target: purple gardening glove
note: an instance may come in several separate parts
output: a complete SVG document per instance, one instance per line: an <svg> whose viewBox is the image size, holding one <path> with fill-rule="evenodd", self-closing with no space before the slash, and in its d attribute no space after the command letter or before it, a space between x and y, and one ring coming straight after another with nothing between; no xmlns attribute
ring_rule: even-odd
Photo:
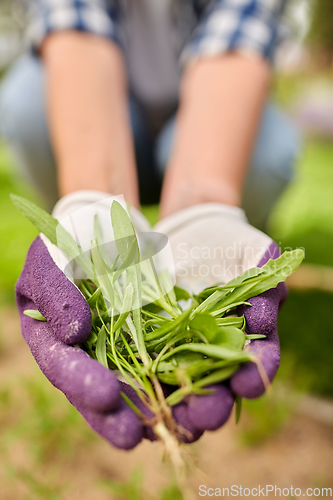
<svg viewBox="0 0 333 500"><path fill-rule="evenodd" d="M115 446L124 449L131 449L139 443L146 432L140 420L120 396L120 389L127 393L128 387L117 380L114 374L75 345L84 341L89 335L91 328L91 313L87 302L79 290L64 273L63 269L69 271L68 260L44 236L38 236L30 247L23 270L16 285L16 298L20 315L23 336L41 370L53 385L62 391L95 431ZM93 227L93 217L97 212L106 234L112 231L110 221L111 196L101 193L82 191L70 195L62 199L55 208L54 215L76 237L84 250L93 238L88 229ZM147 231L148 224L140 213L134 210L131 214L135 227L141 231ZM25 309L37 309L46 318L46 322L38 321L23 314Z"/></svg>
<svg viewBox="0 0 333 500"><path fill-rule="evenodd" d="M189 208L168 217L155 226L155 230L168 236L176 266L177 284L190 292L198 293L204 288L220 282L227 282L248 269L263 265L270 259L276 259L279 255L279 248L268 236L249 225L241 209L220 204L207 203ZM256 364L248 363L241 366L238 372L231 377L230 381L212 386L215 391L213 395L192 395L173 410L179 423L193 434L193 440L197 439L204 430L216 430L228 420L234 403L235 395L251 399L259 397L266 391ZM240 308L239 315L244 314L246 319L246 333L251 334L267 334L267 339L251 341L247 349L258 357L270 381L274 378L280 363L280 349L277 328L277 317L279 308L288 294L285 285L281 283L277 287L249 300L252 305Z"/></svg>

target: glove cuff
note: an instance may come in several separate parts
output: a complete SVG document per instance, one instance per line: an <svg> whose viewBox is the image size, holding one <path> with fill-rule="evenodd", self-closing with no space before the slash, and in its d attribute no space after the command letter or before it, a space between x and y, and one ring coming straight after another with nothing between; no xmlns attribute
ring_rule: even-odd
<svg viewBox="0 0 333 500"><path fill-rule="evenodd" d="M247 222L247 219L243 210L239 207L218 203L204 203L192 206L175 213L161 220L154 228L156 231L168 234L174 230L178 229L179 227L188 223L194 220L203 219L207 217L219 215L223 215Z"/></svg>
<svg viewBox="0 0 333 500"><path fill-rule="evenodd" d="M69 215L73 212L87 205L94 203L99 202L103 205L103 200L105 200L105 206L110 210L110 199L116 200L126 209L126 203L122 194L115 196L105 192L90 190L80 190L71 193L61 198L56 204L52 212L53 217L59 220ZM145 216L138 210L134 207L130 206L128 209L133 224L137 232L145 232L150 231L151 228L149 223Z"/></svg>

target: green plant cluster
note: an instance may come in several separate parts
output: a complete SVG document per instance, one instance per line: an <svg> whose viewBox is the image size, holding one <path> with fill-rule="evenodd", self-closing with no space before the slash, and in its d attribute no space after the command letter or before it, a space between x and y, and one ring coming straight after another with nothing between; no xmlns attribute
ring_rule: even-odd
<svg viewBox="0 0 333 500"><path fill-rule="evenodd" d="M170 408L191 393L204 394L210 393L207 386L224 381L232 376L242 363L255 362L266 384L265 373L256 357L244 348L246 340L261 339L265 335L246 335L244 316L235 316L240 305L250 305L248 299L274 287L296 269L303 259L303 252L299 250L286 252L276 260L271 260L261 268L250 269L226 284L220 284L206 289L197 295L190 295L186 290L170 286L169 274L156 272L152 258L142 260L135 231L126 210L115 200L111 206L111 221L118 255L114 262L109 262L109 257L104 249L100 225L95 216L94 238L89 257L58 222L37 206L19 196L12 196L13 202L50 240L76 261L87 274L87 279L82 280L80 287L91 309L92 317L92 328L90 336L81 346L93 357L108 368L119 371L157 418L163 420L163 407L165 402ZM176 390L169 395L165 401L159 382L177 386ZM38 311L24 311L28 315L40 320ZM132 408L144 419L138 408L123 395ZM146 306L141 305L143 300L147 302Z"/></svg>

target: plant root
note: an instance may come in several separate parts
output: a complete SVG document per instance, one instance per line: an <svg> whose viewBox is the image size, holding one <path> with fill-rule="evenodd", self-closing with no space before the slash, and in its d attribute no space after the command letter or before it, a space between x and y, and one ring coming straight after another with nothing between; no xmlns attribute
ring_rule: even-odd
<svg viewBox="0 0 333 500"><path fill-rule="evenodd" d="M153 429L156 435L163 444L165 454L170 460L174 469L176 477L177 485L182 495L184 500L194 500L195 498L194 494L188 483L187 476L187 463L184 457L182 446L175 435L171 432L169 430L164 423L160 421L155 425Z"/></svg>

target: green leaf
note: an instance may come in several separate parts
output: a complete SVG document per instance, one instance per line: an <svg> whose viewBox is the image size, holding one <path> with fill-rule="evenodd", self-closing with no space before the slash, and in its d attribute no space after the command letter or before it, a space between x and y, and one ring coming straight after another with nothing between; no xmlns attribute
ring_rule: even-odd
<svg viewBox="0 0 333 500"><path fill-rule="evenodd" d="M154 332L146 334L145 337L145 341L148 341L160 338L166 334L170 332L175 330L180 327L183 327L184 325L187 321L191 313L192 309L191 306L190 308L186 310L172 321L169 322L163 326L155 329Z"/></svg>
<svg viewBox="0 0 333 500"><path fill-rule="evenodd" d="M248 270L231 280L227 283L223 283L212 287L207 288L201 292L198 296L200 298L206 298L210 296L214 291L220 291L229 289L234 288L239 286L245 282L248 284L253 281L253 282L257 281L254 279L259 275L263 273L262 268L255 267Z"/></svg>
<svg viewBox="0 0 333 500"><path fill-rule="evenodd" d="M200 332L206 337L209 342L215 343L214 339L217 334L219 330L216 319L209 314L200 313L195 315L195 317L190 321L189 325L191 329L196 330Z"/></svg>
<svg viewBox="0 0 333 500"><path fill-rule="evenodd" d="M240 361L234 360L233 359L227 360L222 360L216 361L216 359L210 358L205 358L200 361L202 362L196 361L198 362L190 364L187 369L187 373L193 378L197 379L197 382L200 377L206 373L210 373L217 370L238 366L239 366Z"/></svg>
<svg viewBox="0 0 333 500"><path fill-rule="evenodd" d="M91 252L92 258L95 268L95 278L98 282L102 290L103 296L109 303L108 305L112 308L115 306L115 301L113 285L110 276L107 271L105 263L100 254L99 247L94 239L91 244Z"/></svg>
<svg viewBox="0 0 333 500"><path fill-rule="evenodd" d="M235 402L236 410L235 414L236 424L238 424L240 420L241 413L242 407L242 398L238 396L236 396Z"/></svg>
<svg viewBox="0 0 333 500"><path fill-rule="evenodd" d="M169 406L173 406L177 404L182 401L187 394L192 393L202 393L204 392L199 390L203 387L224 381L231 377L237 370L239 366L237 365L233 365L214 372L208 375L200 380L196 382L190 387L184 387L177 390L167 397L166 401ZM172 373L167 374L162 374L165 381L172 384L173 378ZM169 379L169 382L166 381Z"/></svg>
<svg viewBox="0 0 333 500"><path fill-rule="evenodd" d="M176 300L178 301L185 300L185 301L191 299L191 295L184 289L176 285L174 288L174 291L176 296Z"/></svg>
<svg viewBox="0 0 333 500"><path fill-rule="evenodd" d="M103 244L103 233L99 218L97 212L94 217L94 236L98 246L102 246Z"/></svg>
<svg viewBox="0 0 333 500"><path fill-rule="evenodd" d="M241 351L243 349L245 341L245 336L242 330L232 326L227 327L220 327L216 336L212 342L217 345L221 345L237 351Z"/></svg>
<svg viewBox="0 0 333 500"><path fill-rule="evenodd" d="M26 309L23 313L27 316L36 320L43 321L47 321L45 317L37 310Z"/></svg>
<svg viewBox="0 0 333 500"><path fill-rule="evenodd" d="M227 360L217 361L211 358L203 358L203 356L198 353L177 353L170 361L163 361L158 364L157 371L159 379L163 380L167 377L171 380L172 375L175 382L171 385L177 385L177 379L176 372L180 369L182 373L184 373L191 379L196 381L195 383L199 382L203 378L204 374L226 369L233 373L239 368L239 361ZM185 355L183 354L190 355L188 361L186 355L183 361L179 363L178 359L179 355ZM177 359L177 363L175 363L175 359ZM227 378L231 375L225 376ZM194 354L197 357L193 357Z"/></svg>
<svg viewBox="0 0 333 500"><path fill-rule="evenodd" d="M134 263L138 263L140 257L138 244L134 228L132 223L126 211L119 202L113 201L111 208L111 216L112 226L116 243L117 248L122 262L124 262L128 255L132 245L134 242L136 249L136 255L134 259L133 258Z"/></svg>
<svg viewBox="0 0 333 500"><path fill-rule="evenodd" d="M103 324L98 334L98 336L96 344L96 357L99 362L107 368L108 368L107 356L106 353L106 330Z"/></svg>
<svg viewBox="0 0 333 500"><path fill-rule="evenodd" d="M121 392L121 396L128 405L133 411L135 413L139 416L138 417L142 419L144 416L140 409L136 406L130 398L123 392Z"/></svg>
<svg viewBox="0 0 333 500"><path fill-rule="evenodd" d="M251 291L252 297L277 286L281 282L285 281L287 277L293 273L300 265L304 258L304 251L300 248L295 250L284 252L280 257L274 260L270 259L262 268L263 273L259 275L260 280Z"/></svg>
<svg viewBox="0 0 333 500"><path fill-rule="evenodd" d="M161 320L169 322L173 321L172 320L171 318L168 318L158 314L153 313L153 312L148 310L144 308L142 310L143 315L157 320Z"/></svg>
<svg viewBox="0 0 333 500"><path fill-rule="evenodd" d="M304 258L304 252L300 249L296 249L296 250L284 252L278 259L268 261L261 269L261 273L254 278L245 282L240 286L225 296L218 305L226 306L239 302L247 300L277 286L281 282L285 281L288 276L297 269ZM244 273L237 278L240 279L247 273Z"/></svg>
<svg viewBox="0 0 333 500"><path fill-rule="evenodd" d="M254 340L267 338L266 335L256 334L248 334L250 335L245 335L245 339L248 340Z"/></svg>
<svg viewBox="0 0 333 500"><path fill-rule="evenodd" d="M160 382L170 385L178 386L178 378L177 378L173 367L173 371L164 371L160 373L158 373L158 378Z"/></svg>
<svg viewBox="0 0 333 500"><path fill-rule="evenodd" d="M113 282L115 282L126 269L137 262L137 253L138 251L136 239L135 241L134 238L130 247L127 255L125 259L115 272L113 276Z"/></svg>
<svg viewBox="0 0 333 500"><path fill-rule="evenodd" d="M204 359L203 355L199 353L189 352L181 352L174 355L171 360L167 361L160 362L158 366L158 372L166 371L170 371L176 367L180 367L185 368L190 365L198 361L202 361Z"/></svg>
<svg viewBox="0 0 333 500"><path fill-rule="evenodd" d="M87 301L90 307L93 307L102 295L102 291L101 288L97 288L93 294L88 298L87 297Z"/></svg>
<svg viewBox="0 0 333 500"><path fill-rule="evenodd" d="M85 344L87 345L90 350L94 347L97 341L98 336L97 335L94 331L91 331L89 336L84 343Z"/></svg>
<svg viewBox="0 0 333 500"><path fill-rule="evenodd" d="M94 217L94 237L101 256L105 264L105 266L106 272L111 273L114 271L113 266L111 268L111 265L110 260L105 248L103 237L103 233L99 218L97 212Z"/></svg>
<svg viewBox="0 0 333 500"><path fill-rule="evenodd" d="M184 330L176 335L170 338L169 338L168 342L164 345L162 345L162 349L161 347L160 351L158 347L154 350L159 353L152 366L152 370L155 372L158 364L160 360L168 349L175 344L183 340L190 339L194 337L198 337L202 342L206 338L202 338L202 334L199 332L191 330Z"/></svg>
<svg viewBox="0 0 333 500"><path fill-rule="evenodd" d="M160 294L159 288L159 284L154 264L151 259L146 259L141 262L141 271L146 283L157 293L158 291Z"/></svg>
<svg viewBox="0 0 333 500"><path fill-rule="evenodd" d="M148 303L154 303L169 313L174 318L180 311L173 288L172 280L167 271L162 272L160 275L157 274L152 257L141 262L140 266L144 281L142 287L142 298Z"/></svg>
<svg viewBox="0 0 333 500"><path fill-rule="evenodd" d="M95 291L92 291L90 286L88 280L84 279L82 279L80 283L80 289L81 291L84 295L87 300L91 298L94 292Z"/></svg>
<svg viewBox="0 0 333 500"><path fill-rule="evenodd" d="M220 370L217 370L196 382L193 385L194 388L203 387L210 385L219 383L228 379L238 370L239 366L240 365L233 365L235 366L226 367Z"/></svg>
<svg viewBox="0 0 333 500"><path fill-rule="evenodd" d="M178 310L178 307L177 300L172 281L171 276L168 270L166 269L165 269L157 276L158 282L160 285L160 289L162 293L162 295L166 295L167 299L168 298L171 305L174 309Z"/></svg>
<svg viewBox="0 0 333 500"><path fill-rule="evenodd" d="M11 194L10 196L13 203L35 226L43 234L55 245L61 250L65 252L68 257L72 258L76 261L89 277L93 277L93 271L90 259L87 255L83 253L81 248L67 231L63 227L60 223L49 214L29 200L17 195Z"/></svg>
<svg viewBox="0 0 333 500"><path fill-rule="evenodd" d="M126 272L128 283L132 283L133 287L133 302L132 304L134 325L136 330L139 353L145 366L150 365L149 357L146 348L143 335L141 315L142 299L141 280L140 257L139 248L134 228L128 214L118 201L113 201L111 208L111 220L115 239L120 258L124 263L134 241L135 252L132 265L127 268Z"/></svg>
<svg viewBox="0 0 333 500"><path fill-rule="evenodd" d="M216 319L218 326L233 326L235 327L243 330L245 325L245 320L244 316L239 316L241 317L226 317L218 318Z"/></svg>
<svg viewBox="0 0 333 500"><path fill-rule="evenodd" d="M253 305L251 303L244 301L238 301L240 302L236 302L225 305L222 307L216 310L211 311L212 316L218 316L222 315L228 311L229 311L238 307L238 306L245 305L246 305L250 307ZM217 305L220 306L223 301L220 301L222 302Z"/></svg>
<svg viewBox="0 0 333 500"><path fill-rule="evenodd" d="M208 287L201 291L197 296L197 298L201 301L205 300L207 298L211 295L216 291L220 290L220 288L226 283L217 283L216 285Z"/></svg>
<svg viewBox="0 0 333 500"><path fill-rule="evenodd" d="M212 311L215 307L214 315L222 314L229 309L233 308L249 299L277 286L278 283L285 281L288 276L297 269L304 257L304 252L300 249L284 252L278 259L270 260L261 268L254 268L247 271L225 285L219 287L193 311L192 316L197 312ZM229 288L233 288L231 292Z"/></svg>
<svg viewBox="0 0 333 500"><path fill-rule="evenodd" d="M168 321L159 319L152 319L145 322L144 323L144 327L146 331L148 327L152 327L161 326L165 325Z"/></svg>
<svg viewBox="0 0 333 500"><path fill-rule="evenodd" d="M192 313L191 317L194 317L196 314L211 310L215 305L221 301L221 299L225 297L225 295L229 292L222 290L217 290L198 306Z"/></svg>
<svg viewBox="0 0 333 500"><path fill-rule="evenodd" d="M126 289L121 312L113 328L114 332L115 331L121 328L127 317L131 311L131 309L133 298L133 287L132 283L129 283Z"/></svg>
<svg viewBox="0 0 333 500"><path fill-rule="evenodd" d="M244 351L239 352L239 351L232 350L222 346L218 345L195 343L188 343L176 347L171 351L165 354L162 358L163 361L173 356L177 353L183 351L187 351L198 352L210 357L225 360L229 360L243 362L253 361L253 356L252 356Z"/></svg>
<svg viewBox="0 0 333 500"><path fill-rule="evenodd" d="M255 267L245 271L245 272L231 280L225 284L222 285L219 289L235 288L236 287L240 286L245 283L248 284L258 281L255 279L262 274L264 273L264 271L262 267L261 268L257 267Z"/></svg>

